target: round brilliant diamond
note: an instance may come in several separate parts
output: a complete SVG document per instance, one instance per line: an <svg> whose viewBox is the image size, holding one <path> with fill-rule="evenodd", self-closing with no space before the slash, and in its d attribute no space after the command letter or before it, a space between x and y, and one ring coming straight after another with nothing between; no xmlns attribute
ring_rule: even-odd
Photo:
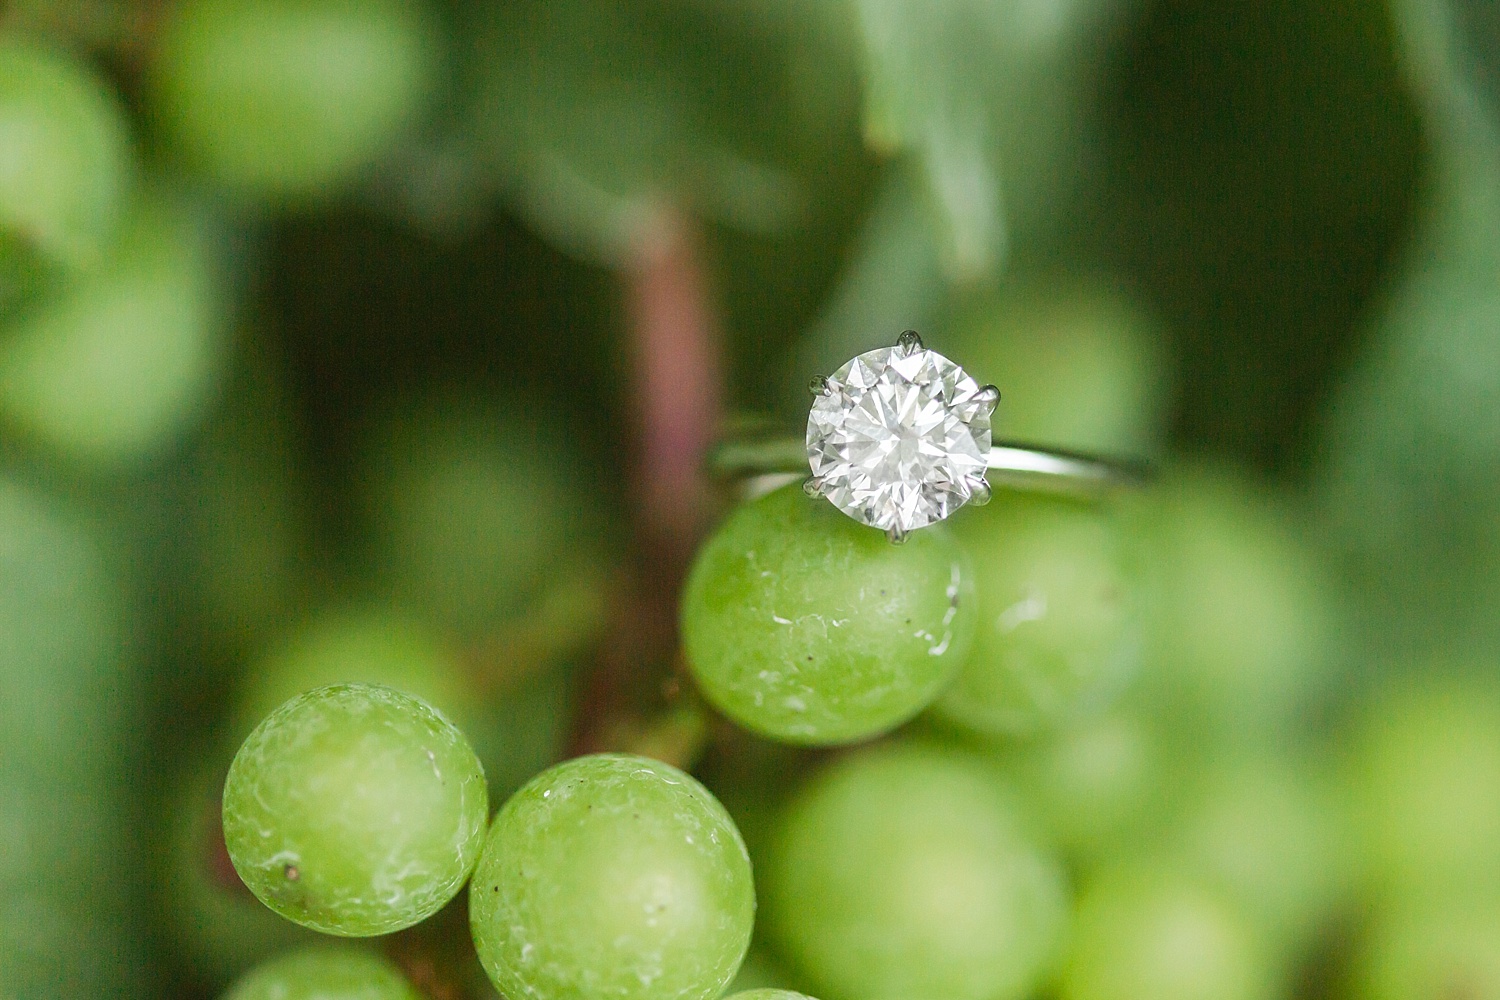
<svg viewBox="0 0 1500 1000"><path fill-rule="evenodd" d="M980 385L952 361L905 338L901 344L857 356L830 376L810 411L807 432L807 452L816 489L849 516L898 536L944 519L968 501L985 472L991 445L992 398L987 400Z"/></svg>

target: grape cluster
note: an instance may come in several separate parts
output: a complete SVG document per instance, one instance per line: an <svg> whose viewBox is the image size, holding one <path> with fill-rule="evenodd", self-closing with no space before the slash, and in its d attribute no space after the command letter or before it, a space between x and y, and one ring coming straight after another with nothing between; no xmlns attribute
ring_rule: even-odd
<svg viewBox="0 0 1500 1000"><path fill-rule="evenodd" d="M368 682L320 687L271 711L240 747L224 788L224 840L239 876L270 908L310 928L348 937L387 933L430 918L468 881L468 917L480 966L505 996L717 997L734 981L759 926L762 937L744 973L834 996L1019 1000L1053 978L1068 998L1222 995L1274 995L1289 950L1313 931L1343 888L1328 811L1297 764L1259 755L1185 769L1187 790L1169 788L1171 720L1220 712L1156 697L1135 676L1152 637L1152 608L1187 604L1147 592L1194 571L1199 594L1220 567L1176 560L1158 585L1139 542L1156 531L1150 551L1175 551L1203 536L1185 503L1223 512L1232 483L1202 473L1172 479L1134 510L1007 494L951 532L933 528L898 547L789 487L738 507L701 549L682 596L684 654L704 696L742 726L786 744L844 744L869 740L932 708L923 725L821 767L790 796L762 782L719 776L750 838L704 785L671 765L633 754L590 754L547 769L510 796L488 827L483 766L445 714L382 684L416 688L482 726L421 630L366 612L342 612L307 630L270 660L250 694L248 714L260 714L287 690L354 668ZM1276 659L1260 653L1264 682L1245 678L1229 709L1280 720L1301 701L1284 693ZM1204 648L1164 658L1193 678L1239 650L1204 639ZM1120 854L1121 839L1161 837L1155 810L1173 815L1169 853ZM1241 573L1237 594L1289 601L1296 590ZM1093 871L1075 904L1067 857ZM1178 934L1201 942L1187 959L1162 950ZM1275 531L1273 514L1258 509L1238 530ZM1002 749L1019 738L1056 733L1022 754ZM1179 699L1223 693L1178 683ZM796 970L766 972L766 949ZM276 963L253 971L239 988L278 972ZM322 970L331 959L307 951L300 960Z"/></svg>
<svg viewBox="0 0 1500 1000"><path fill-rule="evenodd" d="M951 531L931 528L900 547L788 487L737 507L700 550L682 596L684 656L705 697L743 728L786 746L862 743L907 723L902 733L830 760L788 789L781 764L757 776L708 758L703 766L732 808L682 770L640 754L587 754L546 769L513 793L488 825L483 765L446 714L379 683L334 684L295 696L260 722L236 755L223 794L224 843L243 882L276 912L321 932L354 937L387 933L431 918L468 881L467 913L479 965L503 996L715 999L732 985L808 988L833 997L1021 1000L1051 981L1068 1000L1278 996L1297 955L1360 876L1344 860L1339 811L1305 762L1257 742L1290 731L1309 696L1288 691L1284 671L1313 665L1313 639L1253 654L1171 616L1210 604L1213 586L1268 605L1267 622L1302 597L1305 572L1220 575L1223 558L1196 563L1177 555L1209 540L1224 555L1243 545L1249 567L1302 558L1273 511L1226 477L1200 471L1176 475L1124 508L1007 494ZM287 686L355 668L369 680L414 687L473 716L461 692L440 686L442 653L412 628L367 613L342 613L307 631L274 658L251 694L255 713ZM1203 724L1239 732L1202 761L1182 759L1175 740L1196 739ZM1222 660L1257 671L1231 691L1192 679L1220 676ZM309 983L342 953L299 952ZM1416 779L1379 772L1365 782L1405 796ZM238 989L293 968L285 958L248 972ZM1360 761L1406 760L1419 750L1370 749ZM1201 635L1197 646L1157 651L1163 636ZM1500 733L1478 719L1459 740ZM1430 885L1431 857L1410 861ZM1477 845L1455 843L1454 857L1474 858ZM1418 717L1411 739L1433 731ZM1383 802L1370 815L1401 815Z"/></svg>

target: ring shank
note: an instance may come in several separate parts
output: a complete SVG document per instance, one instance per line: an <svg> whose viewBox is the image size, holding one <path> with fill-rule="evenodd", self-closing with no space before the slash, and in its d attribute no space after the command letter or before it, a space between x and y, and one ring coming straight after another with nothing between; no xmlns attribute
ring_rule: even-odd
<svg viewBox="0 0 1500 1000"><path fill-rule="evenodd" d="M990 472L988 478L992 486L1051 493L1094 494L1143 485L1148 477L1146 469L1136 464L1070 452L1009 443L1000 443L992 446L987 462Z"/></svg>
<svg viewBox="0 0 1500 1000"><path fill-rule="evenodd" d="M1145 465L1014 442L994 443L987 458L991 487L1036 492L1094 496L1120 489L1142 486L1150 476ZM794 477L810 474L805 442L789 436L724 442L711 457L710 466L717 475L727 478Z"/></svg>

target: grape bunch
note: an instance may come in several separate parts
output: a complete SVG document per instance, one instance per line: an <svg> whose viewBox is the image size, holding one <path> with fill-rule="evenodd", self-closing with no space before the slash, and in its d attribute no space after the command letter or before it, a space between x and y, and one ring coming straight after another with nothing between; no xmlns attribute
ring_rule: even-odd
<svg viewBox="0 0 1500 1000"><path fill-rule="evenodd" d="M15 0L0 6L0 1000L85 996L327 1000L1500 1000L1500 295L1500 145L1493 18L1481 3L1281 0L1232 13L1210 0L1015 3L482 0ZM997 439L1144 461L1156 473L1137 490L1077 497L1006 488L897 544L791 483L714 478L714 444L727 433L752 450L805 420L807 380L911 326L980 381L998 384Z"/></svg>

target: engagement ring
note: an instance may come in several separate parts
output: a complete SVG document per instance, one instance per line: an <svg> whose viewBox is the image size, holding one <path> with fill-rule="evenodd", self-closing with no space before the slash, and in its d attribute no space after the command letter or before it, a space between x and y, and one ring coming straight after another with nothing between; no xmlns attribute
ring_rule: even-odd
<svg viewBox="0 0 1500 1000"><path fill-rule="evenodd" d="M983 505L989 501L993 487L1093 495L1143 483L1147 470L1140 464L1015 443L992 441L991 420L1001 395L994 385L981 385L953 361L925 347L916 331L905 331L895 346L862 353L829 376L818 376L809 383L814 396L804 443L789 439L727 441L716 453L713 464L720 473L739 476L807 475L803 487L810 497L822 497L853 519L885 531L893 543L902 541L909 532L944 520L966 504Z"/></svg>

